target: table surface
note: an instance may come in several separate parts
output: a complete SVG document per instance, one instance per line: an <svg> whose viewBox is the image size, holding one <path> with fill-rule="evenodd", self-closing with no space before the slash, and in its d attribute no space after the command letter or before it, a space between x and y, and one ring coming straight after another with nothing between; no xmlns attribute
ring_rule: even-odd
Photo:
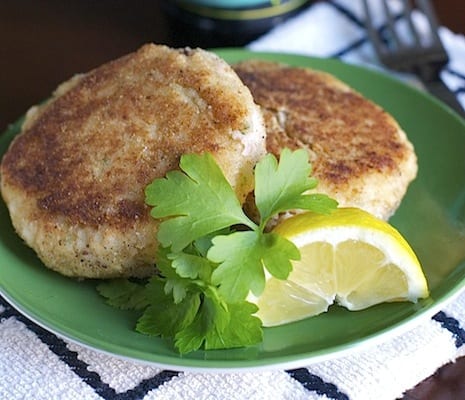
<svg viewBox="0 0 465 400"><path fill-rule="evenodd" d="M85 72L105 62L131 52L147 41L174 46L200 46L204 44L198 36L185 36L179 25L174 25L162 11L161 0L101 0L97 1L87 0L43 0L39 2L32 0L1 0L0 8L0 133L32 105L47 97L58 84L78 72ZM465 357L455 363L448 365L407 393L403 398L410 400L428 399L428 400L465 398ZM465 33L464 15L465 7L463 0L434 0L440 23L457 32ZM220 42L216 43L209 41L208 46L226 44Z"/></svg>

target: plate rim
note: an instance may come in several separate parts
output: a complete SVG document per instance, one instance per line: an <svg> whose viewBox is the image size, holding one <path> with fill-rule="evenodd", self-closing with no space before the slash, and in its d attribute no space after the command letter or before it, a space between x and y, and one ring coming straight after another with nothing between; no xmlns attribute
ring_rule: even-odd
<svg viewBox="0 0 465 400"><path fill-rule="evenodd" d="M443 295L440 300L426 306L402 319L394 324L370 334L349 342L331 346L329 352L325 349L305 352L303 357L299 354L258 359L246 360L213 360L189 359L180 357L164 356L160 358L180 362L161 362L130 356L98 347L77 337L54 326L37 318L23 303L12 297L0 278L0 294L18 311L36 324L62 338L90 349L117 357L167 369L172 368L190 371L214 372L223 371L235 371L292 368L326 360L354 352L371 344L384 341L387 336L396 336L418 324L425 318L432 316L462 292L465 288L465 275L454 287ZM423 92L400 81L392 76L364 65L352 64L336 59L332 59L289 53L253 51L241 48L211 49L221 57L241 54L246 58L252 58L253 56L286 59L279 62L286 62L290 59L304 61L304 64L319 63L327 63L369 74L416 92L415 94L422 96L455 119L465 128L465 124L461 117L438 100ZM12 141L8 137L9 128L0 136L0 143ZM232 366L224 366L225 363Z"/></svg>

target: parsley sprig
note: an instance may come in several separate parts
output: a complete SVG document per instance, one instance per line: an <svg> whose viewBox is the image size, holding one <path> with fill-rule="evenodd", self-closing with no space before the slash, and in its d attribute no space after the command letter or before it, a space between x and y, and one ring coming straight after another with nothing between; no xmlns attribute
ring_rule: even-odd
<svg viewBox="0 0 465 400"><path fill-rule="evenodd" d="M266 272L279 279L286 279L292 269L291 261L300 259L300 252L293 243L273 232L266 232L267 222L280 213L295 209L311 210L320 213L330 213L337 205L336 201L323 194L306 193L317 186L317 180L311 177L311 167L305 150L290 151L284 148L278 162L272 154L266 155L255 167L255 203L260 217L257 223L246 215L234 191L213 158L209 153L182 155L179 169L168 172L166 177L154 180L146 189L146 203L152 207L151 216L161 220L157 235L160 246L156 260L159 273L144 284L127 280L108 281L97 286L99 291L106 299L108 303L118 308L139 310L142 314L137 323L136 330L142 333L172 339L179 353L187 353L201 348L208 349L232 348L257 344L262 340L261 322L255 315L258 306L247 301L249 293L259 296L265 288Z"/></svg>

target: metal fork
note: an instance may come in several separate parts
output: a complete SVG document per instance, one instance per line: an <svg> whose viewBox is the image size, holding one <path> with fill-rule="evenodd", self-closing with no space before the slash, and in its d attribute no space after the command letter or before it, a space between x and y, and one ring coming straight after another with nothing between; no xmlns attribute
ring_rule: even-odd
<svg viewBox="0 0 465 400"><path fill-rule="evenodd" d="M388 5L388 0L381 0L387 23L381 28L375 28L373 21L371 0L363 0L365 12L365 23L368 34L380 61L389 68L398 71L413 73L418 76L426 88L431 94L440 99L465 118L465 111L454 95L440 79L440 72L449 60L447 53L438 34L438 22L433 8L429 0L416 0L416 8L423 12L428 20L430 29L430 41L426 45L421 42L419 34L412 19L412 7L409 0L402 0L403 6L402 12L395 16ZM396 20L405 19L411 35L412 44L410 44L400 38L398 31L395 26Z"/></svg>

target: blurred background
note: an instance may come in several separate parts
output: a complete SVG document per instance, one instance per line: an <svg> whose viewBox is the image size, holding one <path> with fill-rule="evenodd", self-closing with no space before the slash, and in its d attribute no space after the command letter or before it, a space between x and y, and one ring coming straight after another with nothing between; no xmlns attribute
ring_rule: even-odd
<svg viewBox="0 0 465 400"><path fill-rule="evenodd" d="M251 24L212 27L208 19L197 18L193 14L175 7L176 1L164 0L39 0L0 0L0 133L10 123L23 114L29 106L47 97L58 84L78 72L84 72L102 63L134 50L142 44L150 41L175 46L195 46L208 47L241 46L302 7L308 6L312 1L286 0L291 5L289 12ZM433 0L441 22L456 32L465 32L465 0ZM241 32L233 35L221 33L221 30ZM199 24L204 26L204 30L197 29Z"/></svg>

